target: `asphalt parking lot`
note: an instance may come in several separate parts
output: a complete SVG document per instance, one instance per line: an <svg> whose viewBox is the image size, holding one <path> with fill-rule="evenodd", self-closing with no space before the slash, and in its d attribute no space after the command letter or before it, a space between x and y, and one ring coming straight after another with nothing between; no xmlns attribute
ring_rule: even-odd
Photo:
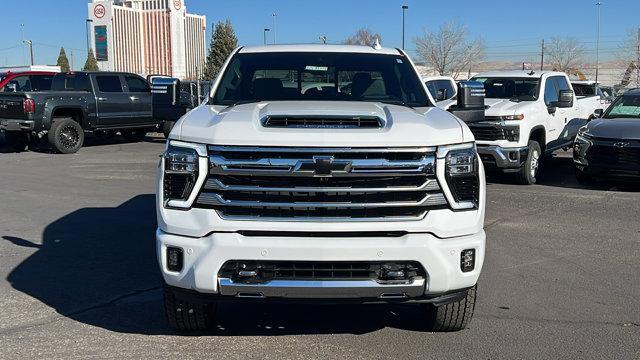
<svg viewBox="0 0 640 360"><path fill-rule="evenodd" d="M0 146L0 359L34 358L174 358L277 359L348 358L352 359L427 358L453 359L468 358L581 358L640 359L640 185L606 183L587 189L575 183L569 155L561 152L547 162L539 185L529 187L510 184L507 178L491 179L488 187L487 228L487 257L479 285L479 301L469 329L456 333L431 333L420 331L420 312L414 306L341 306L227 305L221 310L215 331L191 336L173 334L166 324L162 306L161 281L155 259L155 231L154 184L155 169L164 144L161 138L152 137L141 143L127 143L118 139L103 141L88 139L88 144L75 155L55 155L42 151L12 153Z"/></svg>

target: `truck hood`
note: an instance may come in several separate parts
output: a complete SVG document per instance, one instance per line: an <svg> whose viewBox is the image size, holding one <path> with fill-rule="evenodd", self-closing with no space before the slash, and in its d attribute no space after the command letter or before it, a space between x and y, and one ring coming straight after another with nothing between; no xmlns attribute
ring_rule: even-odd
<svg viewBox="0 0 640 360"><path fill-rule="evenodd" d="M485 111L485 116L504 116L509 115L524 114L528 109L535 102L529 101L525 101L517 102L511 101L507 99L501 99L485 98L485 106L489 107Z"/></svg>
<svg viewBox="0 0 640 360"><path fill-rule="evenodd" d="M640 119L636 118L613 118L611 119L596 119L589 122L587 126L587 133L594 137L615 139L634 140L640 140Z"/></svg>
<svg viewBox="0 0 640 360"><path fill-rule="evenodd" d="M203 105L196 108L184 116L176 125L170 137L184 141L221 145L266 146L364 147L388 147L433 146L471 141L472 137L465 132L461 123L456 117L447 112L435 107L426 108L423 113L407 107L370 102L308 101L262 101L264 102L237 105L217 111L214 106ZM290 128L264 127L261 122L266 116L295 115L360 116L379 116L386 124L381 128Z"/></svg>

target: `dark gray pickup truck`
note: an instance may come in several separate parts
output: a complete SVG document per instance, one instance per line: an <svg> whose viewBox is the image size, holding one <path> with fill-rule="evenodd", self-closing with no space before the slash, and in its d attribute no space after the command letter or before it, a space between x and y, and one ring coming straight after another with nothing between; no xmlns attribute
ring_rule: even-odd
<svg viewBox="0 0 640 360"><path fill-rule="evenodd" d="M93 132L97 135L108 135L120 131L122 135L133 141L143 139L147 132L158 128L158 121L153 119L150 87L145 79L137 75L126 73L97 72L56 73L50 91L30 92L10 92L0 93L0 130L4 131L8 142L16 149L23 150L27 147L30 140L46 136L48 141L54 149L61 153L76 153L83 145L85 132Z"/></svg>

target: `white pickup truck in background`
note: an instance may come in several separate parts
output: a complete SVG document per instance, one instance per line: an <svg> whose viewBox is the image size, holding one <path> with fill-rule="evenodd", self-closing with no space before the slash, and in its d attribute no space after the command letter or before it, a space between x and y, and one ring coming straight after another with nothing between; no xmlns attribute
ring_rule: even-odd
<svg viewBox="0 0 640 360"><path fill-rule="evenodd" d="M586 111L590 109L600 109L604 110L611 102L611 97L609 94L605 94L599 85L596 85L595 81L588 81L572 81L571 84L582 109ZM587 118L592 117L593 112L589 113L583 113L582 115Z"/></svg>
<svg viewBox="0 0 640 360"><path fill-rule="evenodd" d="M586 123L589 116L598 108L590 98L579 99L575 95L568 76L562 72L544 71L540 72L515 70L490 72L478 74L470 80L483 83L486 92L484 121L467 123L476 138L479 153L486 167L516 174L519 182L523 184L535 184L541 157L561 148L570 147L580 127Z"/></svg>

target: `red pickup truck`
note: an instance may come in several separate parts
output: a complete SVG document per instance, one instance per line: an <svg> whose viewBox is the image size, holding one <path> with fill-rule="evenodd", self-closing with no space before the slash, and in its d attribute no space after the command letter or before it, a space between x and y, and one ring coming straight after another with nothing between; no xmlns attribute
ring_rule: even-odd
<svg viewBox="0 0 640 360"><path fill-rule="evenodd" d="M52 80L55 73L53 72L31 71L29 72L18 72L14 73L10 72L6 73L0 73L0 92L37 91L46 91L51 89Z"/></svg>

